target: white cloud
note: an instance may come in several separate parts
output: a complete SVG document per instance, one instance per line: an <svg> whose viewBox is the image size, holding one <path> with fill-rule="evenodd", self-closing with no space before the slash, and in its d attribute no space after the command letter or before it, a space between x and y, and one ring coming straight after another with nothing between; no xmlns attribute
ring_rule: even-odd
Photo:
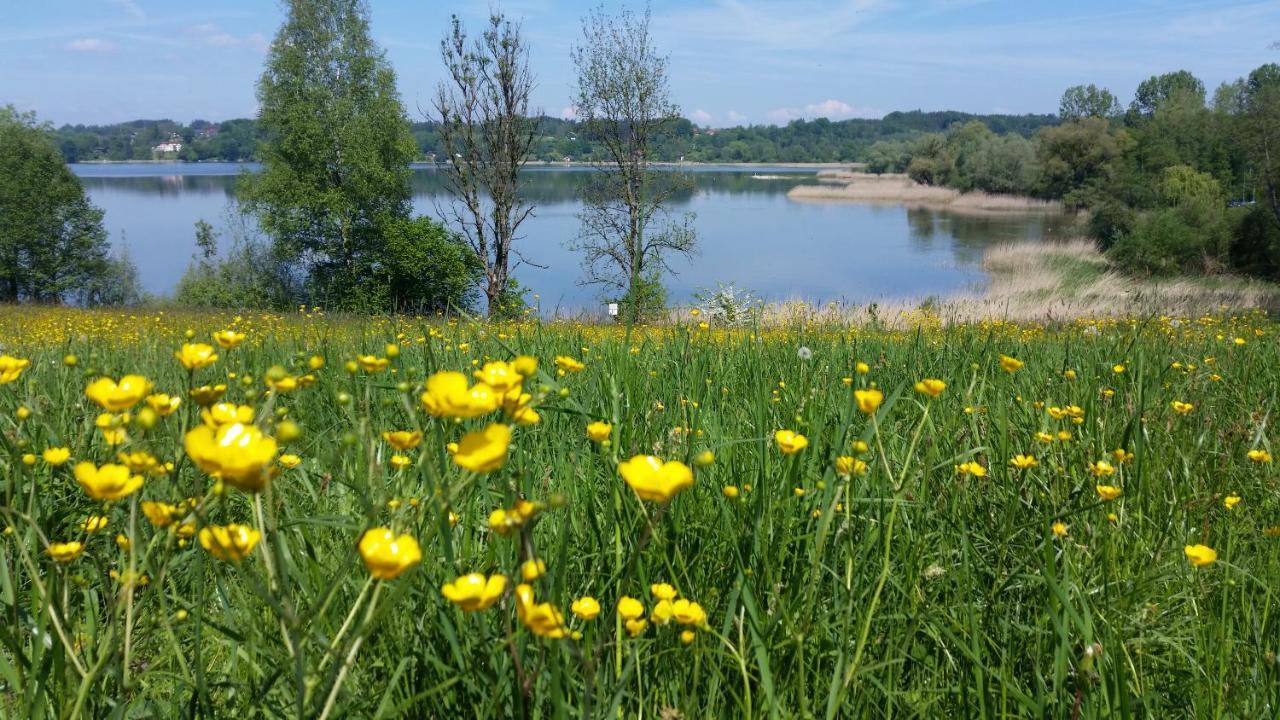
<svg viewBox="0 0 1280 720"><path fill-rule="evenodd" d="M712 115L704 110L702 109L696 109L690 114L690 118L695 124L702 125L707 125L711 123L712 119Z"/></svg>
<svg viewBox="0 0 1280 720"><path fill-rule="evenodd" d="M265 52L269 47L269 40L261 33L254 33L241 37L224 31L215 23L201 23L187 27L187 32L201 36L204 43L209 46L221 48L244 47L249 47L260 52Z"/></svg>
<svg viewBox="0 0 1280 720"><path fill-rule="evenodd" d="M240 44L241 40L227 33L215 33L207 36L205 40L208 45L216 47L232 47Z"/></svg>
<svg viewBox="0 0 1280 720"><path fill-rule="evenodd" d="M132 0L114 0L115 4L121 7L131 18L140 20L146 18L146 13Z"/></svg>
<svg viewBox="0 0 1280 720"><path fill-rule="evenodd" d="M98 38L89 37L72 40L65 45L65 49L76 52L107 52L115 50L116 46L112 43Z"/></svg>
<svg viewBox="0 0 1280 720"><path fill-rule="evenodd" d="M727 114L727 119L735 125L742 125L748 120L747 116L734 110L730 110Z"/></svg>
<svg viewBox="0 0 1280 720"><path fill-rule="evenodd" d="M577 110L575 106L570 105L562 108L559 113L561 118L567 120L577 120Z"/></svg>
<svg viewBox="0 0 1280 720"><path fill-rule="evenodd" d="M876 109L855 107L843 101L832 99L828 99L820 102L807 104L801 108L791 107L777 108L768 112L766 117L777 123L785 123L797 119L806 119L825 118L833 120L841 120L853 118L875 118L882 117L884 113Z"/></svg>

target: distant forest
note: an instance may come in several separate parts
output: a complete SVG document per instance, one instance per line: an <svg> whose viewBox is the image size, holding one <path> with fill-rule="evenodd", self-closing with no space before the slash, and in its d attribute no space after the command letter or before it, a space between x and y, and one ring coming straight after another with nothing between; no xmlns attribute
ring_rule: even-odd
<svg viewBox="0 0 1280 720"><path fill-rule="evenodd" d="M704 130L683 119L659 143L652 159L661 161L730 162L866 162L871 147L875 142L912 140L923 135L942 132L971 121L980 121L996 134L1030 137L1043 127L1060 124L1056 115L978 115L953 111L923 112L893 112L880 119L796 120L784 126L754 126ZM64 125L55 131L56 142L67 162L169 159L187 161L255 161L261 134L253 119L236 119L217 123L198 119L186 125L170 120L139 120L109 125ZM600 149L580 132L577 122L543 116L540 120L540 135L533 149L534 159L542 161L588 161L602 157ZM435 122L421 122L411 125L423 161L441 157L442 149ZM170 142L182 145L178 151L157 152L156 147Z"/></svg>

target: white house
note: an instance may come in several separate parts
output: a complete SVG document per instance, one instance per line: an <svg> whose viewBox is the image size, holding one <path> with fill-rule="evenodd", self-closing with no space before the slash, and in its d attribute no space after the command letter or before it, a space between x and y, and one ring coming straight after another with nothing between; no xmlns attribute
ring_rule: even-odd
<svg viewBox="0 0 1280 720"><path fill-rule="evenodd" d="M172 141L167 142L161 143L153 147L153 152L162 154L165 153L176 153L181 151L184 143Z"/></svg>

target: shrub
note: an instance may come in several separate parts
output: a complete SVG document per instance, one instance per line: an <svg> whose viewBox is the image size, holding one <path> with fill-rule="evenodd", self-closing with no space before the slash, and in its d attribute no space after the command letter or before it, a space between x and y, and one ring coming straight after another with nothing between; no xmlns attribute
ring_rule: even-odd
<svg viewBox="0 0 1280 720"><path fill-rule="evenodd" d="M1249 274L1280 281L1280 224L1273 213L1261 205L1256 205L1249 208L1232 210L1228 216L1228 221L1232 226L1232 237L1229 255L1233 269Z"/></svg>
<svg viewBox="0 0 1280 720"><path fill-rule="evenodd" d="M457 234L450 231L442 224L427 217L420 216L408 220L397 217L386 219L380 225L383 245L375 272L380 281L378 290L382 295L374 300L380 308L399 312L432 313L474 309L478 295L477 288L483 269L478 258Z"/></svg>
<svg viewBox="0 0 1280 720"><path fill-rule="evenodd" d="M1132 231L1119 236L1110 250L1113 261L1125 271L1143 275L1170 275L1180 273L1201 273L1211 272L1220 267L1228 244L1227 228L1221 212L1195 204L1180 207L1159 209L1140 216L1136 222Z"/></svg>

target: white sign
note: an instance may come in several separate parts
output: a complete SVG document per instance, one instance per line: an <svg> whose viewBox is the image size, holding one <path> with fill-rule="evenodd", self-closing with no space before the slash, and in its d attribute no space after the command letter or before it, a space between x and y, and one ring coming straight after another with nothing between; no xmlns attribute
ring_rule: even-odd
<svg viewBox="0 0 1280 720"><path fill-rule="evenodd" d="M608 303L608 314L611 316L617 316L619 313L619 307L618 303Z"/></svg>

